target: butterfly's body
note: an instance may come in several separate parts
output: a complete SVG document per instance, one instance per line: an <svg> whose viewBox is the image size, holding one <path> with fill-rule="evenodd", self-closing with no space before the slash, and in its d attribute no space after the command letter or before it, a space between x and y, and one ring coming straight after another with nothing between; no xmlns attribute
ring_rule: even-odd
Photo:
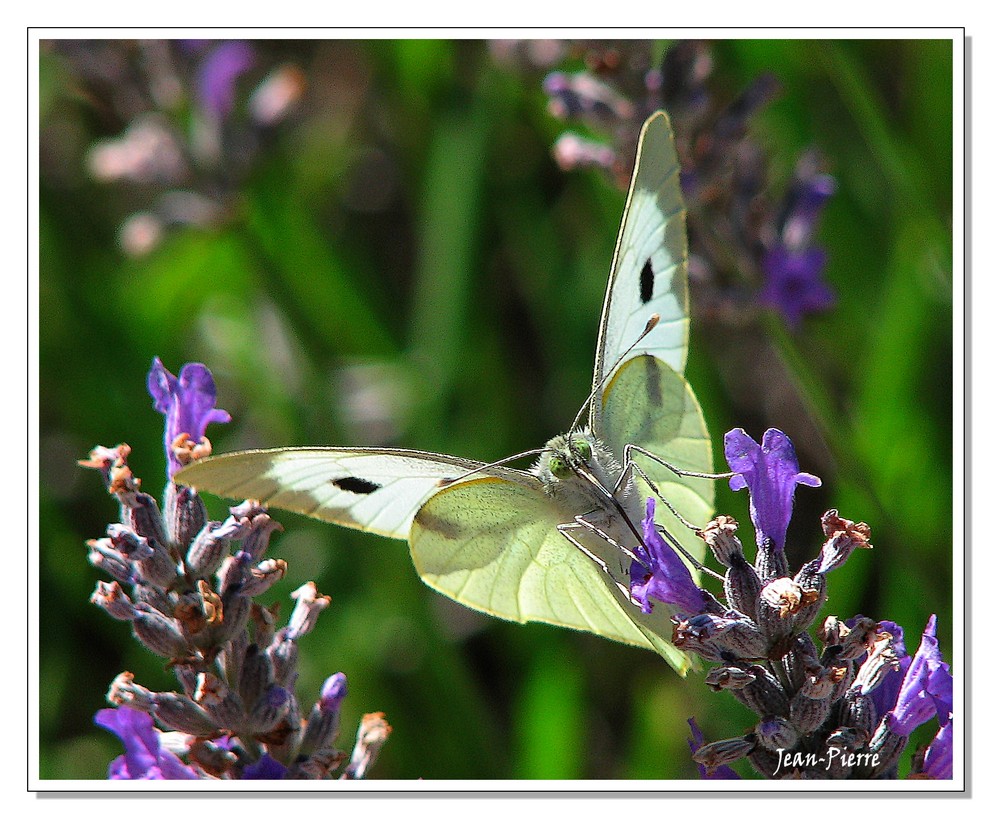
<svg viewBox="0 0 1000 827"><path fill-rule="evenodd" d="M225 496L255 499L361 530L409 540L414 565L426 583L464 605L519 622L534 620L581 629L658 652L681 671L686 658L670 644L671 628L667 609L643 615L629 595L628 574L651 484L691 521L704 523L710 516L712 491L709 479L679 478L651 456L695 472L711 471L710 445L699 405L683 376L687 344L686 240L677 160L666 115L658 112L644 126L603 310L587 423L549 441L530 471L426 452L371 448L291 448L223 455L181 469L177 481ZM666 507L656 517L679 536L684 529Z"/></svg>

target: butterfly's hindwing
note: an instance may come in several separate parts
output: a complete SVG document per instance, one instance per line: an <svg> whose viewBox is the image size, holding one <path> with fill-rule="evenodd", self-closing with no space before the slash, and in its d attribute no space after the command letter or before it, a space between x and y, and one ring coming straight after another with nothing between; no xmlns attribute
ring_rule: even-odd
<svg viewBox="0 0 1000 827"><path fill-rule="evenodd" d="M597 566L557 532L556 525L572 520L574 515L559 512L558 500L546 494L537 480L529 486L493 477L455 484L433 496L417 514L410 533L411 552L416 569L427 584L466 606L517 622L538 621L583 630L634 645L651 647L614 594L614 587Z"/></svg>

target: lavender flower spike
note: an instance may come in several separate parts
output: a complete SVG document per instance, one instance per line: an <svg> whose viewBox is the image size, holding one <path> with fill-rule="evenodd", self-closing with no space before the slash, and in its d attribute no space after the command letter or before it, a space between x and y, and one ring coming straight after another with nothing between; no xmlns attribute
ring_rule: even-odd
<svg viewBox="0 0 1000 827"><path fill-rule="evenodd" d="M182 466L175 451L175 443L182 434L187 434L187 440L197 445L202 442L208 423L228 423L231 418L228 412L214 407L216 400L216 387L211 373L205 365L198 363L188 363L183 366L178 378L166 370L159 357L155 357L147 379L148 389L154 401L154 409L165 415L166 419L164 442L168 463L168 475L172 477Z"/></svg>
<svg viewBox="0 0 1000 827"><path fill-rule="evenodd" d="M800 472L794 448L789 438L778 429L767 429L759 446L743 429L733 429L724 436L724 451L726 459L734 475L730 480L730 486L734 492L749 487L751 519L755 527L758 548L764 549L765 540L769 538L773 543L776 552L783 551L787 529L791 516L795 485L800 484L815 487L821 486L821 479L811 474Z"/></svg>

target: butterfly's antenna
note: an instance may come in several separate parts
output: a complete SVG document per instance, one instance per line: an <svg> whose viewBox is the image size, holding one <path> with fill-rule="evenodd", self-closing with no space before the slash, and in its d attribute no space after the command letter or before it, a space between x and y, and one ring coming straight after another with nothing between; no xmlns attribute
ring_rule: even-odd
<svg viewBox="0 0 1000 827"><path fill-rule="evenodd" d="M457 477L443 478L437 483L438 487L444 487L458 482L474 474L480 473L486 470L506 464L511 461L532 455L541 454L544 449L533 449L513 455L481 466L471 470Z"/></svg>
<svg viewBox="0 0 1000 827"><path fill-rule="evenodd" d="M642 332L636 339L602 375L595 378L594 388L573 420L570 431L575 430L583 415L590 407L594 398L603 390L605 377L611 374L625 359L631 352L656 326L660 320L660 315L653 313Z"/></svg>

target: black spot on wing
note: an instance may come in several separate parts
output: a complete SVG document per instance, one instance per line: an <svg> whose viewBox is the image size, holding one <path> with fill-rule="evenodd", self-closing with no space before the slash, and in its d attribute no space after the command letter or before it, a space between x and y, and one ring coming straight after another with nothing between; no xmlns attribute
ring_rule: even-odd
<svg viewBox="0 0 1000 827"><path fill-rule="evenodd" d="M350 476L342 478L329 480L333 485L345 491L357 494L370 494L380 489L382 486L377 483L357 477Z"/></svg>
<svg viewBox="0 0 1000 827"><path fill-rule="evenodd" d="M643 304L647 304L651 299L653 295L654 285L654 274L651 259L647 258L641 271L640 278L640 298Z"/></svg>

